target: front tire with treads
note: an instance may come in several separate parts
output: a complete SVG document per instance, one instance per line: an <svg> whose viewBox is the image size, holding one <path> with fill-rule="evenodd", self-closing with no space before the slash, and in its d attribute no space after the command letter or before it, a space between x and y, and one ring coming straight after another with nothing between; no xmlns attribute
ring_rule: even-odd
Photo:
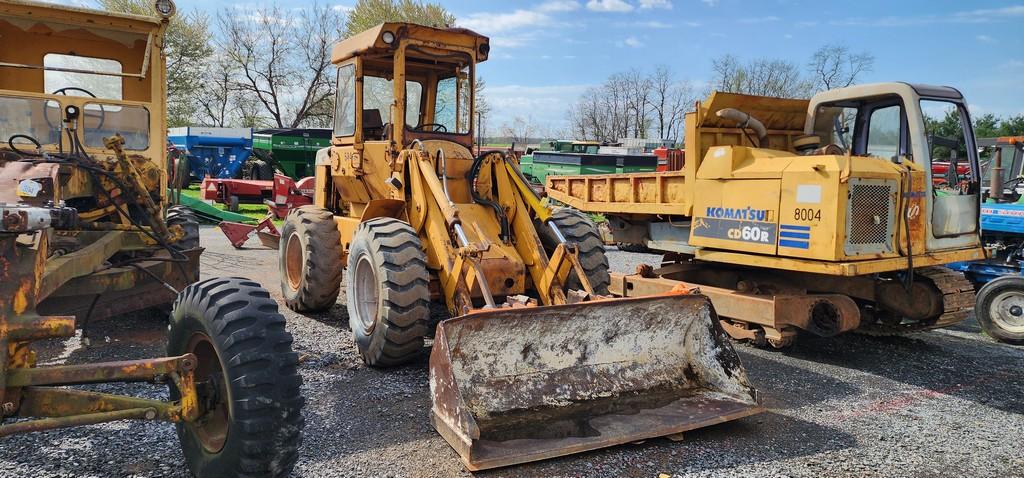
<svg viewBox="0 0 1024 478"><path fill-rule="evenodd" d="M346 291L349 320L359 352L366 364L373 366L394 366L409 362L422 354L429 316L429 273L426 266L426 257L419 238L407 223L391 218L375 218L360 224L350 246L346 277Z"/></svg>
<svg viewBox="0 0 1024 478"><path fill-rule="evenodd" d="M609 269L609 264L605 253L604 244L596 225L583 212L570 208L560 208L553 212L550 221L556 225L568 242L577 244L579 248L579 260L584 269L584 274L590 281L595 293L602 295L607 295L610 282ZM537 225L540 237L548 254L553 253L558 244L558 240L547 225ZM575 274L570 274L566 286L570 289L581 290L582 286Z"/></svg>
<svg viewBox="0 0 1024 478"><path fill-rule="evenodd" d="M343 270L340 234L331 211L315 206L308 205L293 209L288 215L282 230L282 239L279 247L280 275L282 294L288 307L297 312L318 311L328 309L336 303L339 296Z"/></svg>
<svg viewBox="0 0 1024 478"><path fill-rule="evenodd" d="M304 419L301 412L304 402L300 390L302 380L297 370L298 356L292 349L292 337L285 327L285 320L268 292L255 282L240 278L214 278L193 284L180 293L171 311L167 350L170 357L193 353L197 359L193 374L199 396L200 416L195 420L178 422L176 426L184 455L192 474L198 477L284 477L289 475L297 459ZM173 384L170 391L172 401L180 399L180 393Z"/></svg>

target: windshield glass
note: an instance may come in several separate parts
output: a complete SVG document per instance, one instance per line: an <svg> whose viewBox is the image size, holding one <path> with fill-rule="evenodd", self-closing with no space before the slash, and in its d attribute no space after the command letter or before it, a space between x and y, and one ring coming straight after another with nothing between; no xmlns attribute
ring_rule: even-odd
<svg viewBox="0 0 1024 478"><path fill-rule="evenodd" d="M5 97L0 97L0 147L6 147L9 139L16 135L25 135L33 138L43 145L55 145L59 137L59 105L55 101L35 98ZM33 146L31 140L21 137L13 140L16 146L26 145Z"/></svg>
<svg viewBox="0 0 1024 478"><path fill-rule="evenodd" d="M470 67L460 67L455 75L438 81L434 118L435 125L432 131L448 133L466 134L470 131L471 123L471 110L472 88L470 83L472 78Z"/></svg>
<svg viewBox="0 0 1024 478"><path fill-rule="evenodd" d="M138 151L149 149L149 127L150 119L149 112L145 107L104 104L98 103L87 103L84 108L83 117L84 142L87 147L104 148L103 138L119 134L125 138L125 149Z"/></svg>
<svg viewBox="0 0 1024 478"><path fill-rule="evenodd" d="M393 80L372 76L365 76L363 94L363 129L381 127L390 121L390 109L394 99ZM411 127L418 126L422 91L422 85L412 81L406 81L406 126ZM380 118L380 124L376 126L376 118Z"/></svg>
<svg viewBox="0 0 1024 478"><path fill-rule="evenodd" d="M118 74L122 73L122 64L115 60L49 53L44 56L44 67L75 71L44 70L44 86L47 93L58 93L70 96L82 96L116 100L123 99L122 78L101 73Z"/></svg>

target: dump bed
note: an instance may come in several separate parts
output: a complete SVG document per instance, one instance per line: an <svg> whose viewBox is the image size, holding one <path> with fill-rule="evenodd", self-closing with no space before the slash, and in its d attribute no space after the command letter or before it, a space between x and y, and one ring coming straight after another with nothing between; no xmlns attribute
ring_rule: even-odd
<svg viewBox="0 0 1024 478"><path fill-rule="evenodd" d="M639 214L654 215L689 215L691 204L687 192L686 171L667 172L570 176L548 176L546 183L547 194L551 198L583 211L598 213Z"/></svg>
<svg viewBox="0 0 1024 478"><path fill-rule="evenodd" d="M585 212L611 214L692 216L694 193L686 178L695 176L703 158L712 146L759 146L769 149L794 152L793 140L802 134L809 100L765 97L733 93L715 92L705 101L698 103L694 111L686 114L685 123L687 156L680 171L579 176L548 176L546 182L547 193L552 198ZM737 127L730 121L716 116L716 112L726 108L737 108L759 119L767 128L767 137L764 145L753 144L750 134Z"/></svg>

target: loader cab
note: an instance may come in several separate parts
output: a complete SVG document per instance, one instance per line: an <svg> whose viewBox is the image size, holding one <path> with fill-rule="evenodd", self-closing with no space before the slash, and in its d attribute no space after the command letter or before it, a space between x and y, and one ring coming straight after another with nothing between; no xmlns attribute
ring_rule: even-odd
<svg viewBox="0 0 1024 478"><path fill-rule="evenodd" d="M475 64L486 59L489 49L488 39L467 30L432 28L408 23L385 23L343 41L334 47L332 60L339 67L334 129L334 145L357 145L372 143L393 145L393 149L404 149L414 141L438 140L452 142L470 148L472 143L475 73Z"/></svg>
<svg viewBox="0 0 1024 478"><path fill-rule="evenodd" d="M924 192L930 215L928 241L928 249L945 249L969 246L977 242L979 205L981 186L978 154L969 114L963 96L954 88L900 83L882 83L856 86L819 93L810 102L805 133L815 135L833 151L855 156L880 158L923 170L927 178Z"/></svg>

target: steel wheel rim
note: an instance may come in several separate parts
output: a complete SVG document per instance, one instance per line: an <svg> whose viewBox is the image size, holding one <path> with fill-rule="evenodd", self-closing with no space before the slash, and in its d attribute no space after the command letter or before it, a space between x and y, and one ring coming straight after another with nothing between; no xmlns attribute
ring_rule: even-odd
<svg viewBox="0 0 1024 478"><path fill-rule="evenodd" d="M378 314L379 296L378 283L373 263L367 255L363 255L358 261L354 273L354 289L355 309L358 321L367 335L373 331Z"/></svg>
<svg viewBox="0 0 1024 478"><path fill-rule="evenodd" d="M989 315L993 324L999 328L1012 333L1024 333L1024 293L1017 291L1006 291L997 295L993 300L989 308Z"/></svg>
<svg viewBox="0 0 1024 478"><path fill-rule="evenodd" d="M227 381L214 345L209 336L204 333L197 332L193 334L188 343L187 351L195 355L196 359L196 367L193 373L197 390L206 387L214 389L216 394L216 401L212 403L206 403L201 415L194 421L186 423L207 453L217 453L223 448L228 436L230 425L230 413L228 405L228 398ZM200 406L204 406L204 401L200 399Z"/></svg>
<svg viewBox="0 0 1024 478"><path fill-rule="evenodd" d="M298 290L301 284L303 264L303 256L301 244L301 240L298 233L294 232L289 237L285 246L285 261L286 279L289 285L292 290Z"/></svg>

